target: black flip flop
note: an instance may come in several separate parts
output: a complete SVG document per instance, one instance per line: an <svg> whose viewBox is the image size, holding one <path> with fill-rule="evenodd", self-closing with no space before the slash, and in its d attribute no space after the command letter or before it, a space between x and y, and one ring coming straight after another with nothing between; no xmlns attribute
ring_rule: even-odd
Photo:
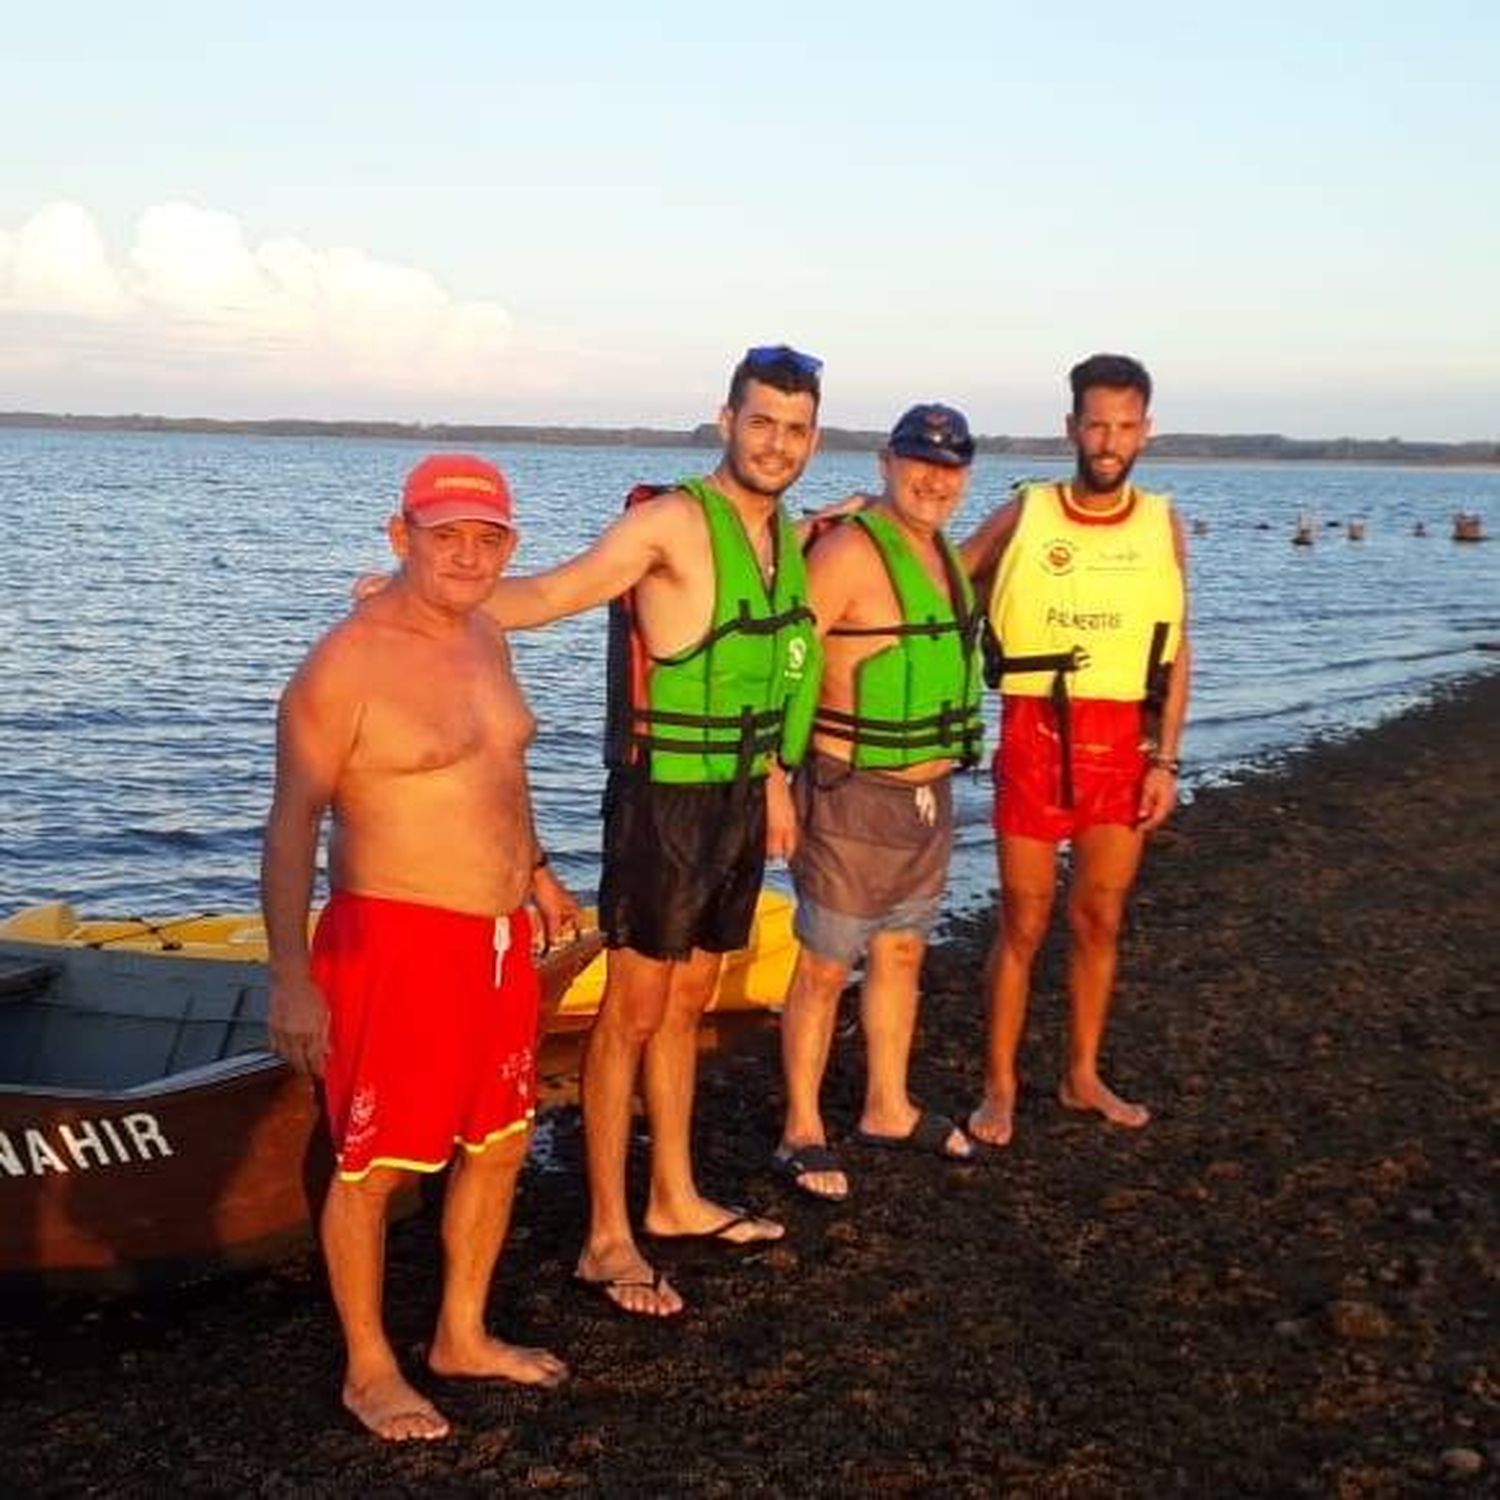
<svg viewBox="0 0 1500 1500"><path fill-rule="evenodd" d="M936 1112L922 1111L910 1132L903 1136L893 1136L857 1130L854 1137L860 1145L878 1149L935 1156L949 1162L965 1162L973 1160L975 1154L972 1141L968 1152L958 1154L947 1150L947 1141L956 1132L967 1142L970 1137L953 1120Z"/></svg>
<svg viewBox="0 0 1500 1500"><path fill-rule="evenodd" d="M672 1246L704 1246L742 1253L762 1251L781 1241L786 1235L762 1236L741 1240L733 1238L732 1231L740 1225L757 1222L776 1222L739 1205L729 1207L727 1217L709 1229L697 1232L661 1233L645 1230L644 1235L659 1245Z"/></svg>
<svg viewBox="0 0 1500 1500"><path fill-rule="evenodd" d="M771 1164L772 1172L789 1183L805 1196L817 1202L828 1204L838 1204L847 1201L850 1193L836 1194L817 1191L800 1180L803 1176L814 1173L837 1172L844 1173L845 1169L836 1154L827 1145L808 1144L799 1146L783 1146L772 1153Z"/></svg>
<svg viewBox="0 0 1500 1500"><path fill-rule="evenodd" d="M592 1300L602 1301L617 1314L634 1320L650 1322L667 1321L681 1314L686 1306L675 1313L636 1312L622 1305L616 1297L610 1295L611 1291L645 1288L659 1293L667 1279L665 1272L658 1268L649 1279L629 1276L589 1278L575 1271L572 1278L574 1288Z"/></svg>

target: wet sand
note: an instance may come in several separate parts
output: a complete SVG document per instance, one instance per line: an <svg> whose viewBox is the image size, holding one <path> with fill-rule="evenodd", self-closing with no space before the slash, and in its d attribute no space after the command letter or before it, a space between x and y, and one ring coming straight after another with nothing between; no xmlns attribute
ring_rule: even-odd
<svg viewBox="0 0 1500 1500"><path fill-rule="evenodd" d="M1496 924L1500 922L1500 673L1430 707L1197 800L1156 840L1132 909L1109 1051L1113 1079L1157 1112L1145 1132L1122 1132L1061 1111L1053 1099L1061 1035L1060 948L1047 951L1023 1059L1028 1085L1013 1147L970 1166L848 1149L856 1196L843 1211L809 1205L772 1182L763 1166L778 1125L774 1033L705 1061L698 1133L705 1184L787 1215L788 1241L748 1260L705 1252L672 1260L692 1310L671 1324L630 1321L576 1295L568 1280L584 1217L575 1113L556 1117L554 1170L528 1172L492 1309L501 1333L559 1349L577 1373L561 1394L430 1386L458 1427L442 1445L384 1448L340 1412L336 1332L315 1258L296 1254L272 1271L129 1300L7 1299L0 1341L0 1486L8 1493L456 1493L533 1488L712 1494L1402 1495L1490 1489L1500 1462L1500 1360L1496 1351ZM915 1082L923 1099L951 1113L973 1102L981 1075L982 1022L976 987L989 923L960 919L931 958ZM389 1305L398 1347L414 1354L435 1305L435 1219L427 1212L392 1231ZM826 1098L836 1131L851 1128L861 1079L854 1036L843 1037Z"/></svg>

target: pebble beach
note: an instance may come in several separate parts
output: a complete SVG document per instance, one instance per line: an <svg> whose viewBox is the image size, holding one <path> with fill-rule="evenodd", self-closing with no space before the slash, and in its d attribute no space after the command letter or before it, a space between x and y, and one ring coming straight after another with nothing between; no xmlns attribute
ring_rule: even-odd
<svg viewBox="0 0 1500 1500"><path fill-rule="evenodd" d="M765 1028L705 1060L696 1125L707 1189L786 1218L787 1240L748 1257L701 1250L668 1260L691 1308L668 1323L629 1320L578 1294L569 1281L585 1210L576 1109L555 1113L546 1168L528 1169L492 1303L501 1335L557 1349L575 1372L561 1392L443 1386L422 1376L419 1355L436 1300L436 1214L429 1208L391 1231L388 1302L394 1338L457 1429L440 1445L380 1446L341 1411L337 1331L316 1255L298 1251L271 1269L106 1300L6 1289L0 1331L0 1488L23 1494L456 1494L548 1490L639 1494L1246 1495L1384 1496L1492 1491L1500 1458L1495 1149L1500 892L1500 673L1488 672L1358 736L1321 743L1199 794L1154 840L1131 910L1106 1061L1113 1081L1156 1115L1145 1131L1125 1133L1059 1109L1054 1097L1064 1018L1061 942L1043 955L1023 1058L1025 1086L1014 1145L966 1165L846 1148L854 1197L835 1210L795 1197L765 1170L780 1120L776 1035ZM913 1087L927 1105L959 1115L978 1097L984 1040L979 978L992 920L981 913L955 918L929 957ZM853 1131L862 1075L852 1006L824 1095L836 1142Z"/></svg>

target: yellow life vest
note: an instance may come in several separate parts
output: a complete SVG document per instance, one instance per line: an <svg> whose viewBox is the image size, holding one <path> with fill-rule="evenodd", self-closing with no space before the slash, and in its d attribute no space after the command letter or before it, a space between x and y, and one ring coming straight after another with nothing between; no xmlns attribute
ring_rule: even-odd
<svg viewBox="0 0 1500 1500"><path fill-rule="evenodd" d="M1163 670L1178 654L1185 606L1184 584L1174 545L1168 498L1128 487L1114 510L1097 516L1069 505L1063 484L1028 485L1021 493L1019 519L996 572L988 619L999 644L998 685L1005 694L1056 697L1064 685L1068 697L1142 702L1159 694Z"/></svg>

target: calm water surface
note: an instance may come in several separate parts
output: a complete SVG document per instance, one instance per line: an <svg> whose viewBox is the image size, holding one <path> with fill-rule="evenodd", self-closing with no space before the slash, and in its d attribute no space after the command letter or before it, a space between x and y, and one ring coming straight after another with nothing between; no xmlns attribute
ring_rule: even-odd
<svg viewBox="0 0 1500 1500"><path fill-rule="evenodd" d="M62 897L91 912L216 910L253 907L259 836L270 793L276 694L310 643L345 611L352 577L387 563L382 523L419 448L404 442L3 431L0 446L0 910ZM1498 664L1478 647L1500 637L1500 545L1453 545L1449 517L1460 506L1480 510L1490 531L1500 527L1500 472L1340 467L1142 464L1137 478L1174 494L1182 513L1209 526L1190 546L1196 681L1185 753L1199 782L1324 734L1365 726L1415 701L1440 681ZM565 877L590 894L597 878L605 614L598 612L513 638L518 669L542 724L530 764L540 829ZM514 481L524 533L514 567L533 571L571 555L600 531L633 483L704 471L710 452L521 446L493 451ZM986 781L961 777L954 902L979 900L993 883ZM791 499L809 506L876 483L873 455L821 455ZM982 457L954 534L964 535L1022 473L1061 473L1061 465ZM1294 516L1309 509L1322 521L1366 520L1361 544L1324 525L1310 550L1288 544Z"/></svg>

